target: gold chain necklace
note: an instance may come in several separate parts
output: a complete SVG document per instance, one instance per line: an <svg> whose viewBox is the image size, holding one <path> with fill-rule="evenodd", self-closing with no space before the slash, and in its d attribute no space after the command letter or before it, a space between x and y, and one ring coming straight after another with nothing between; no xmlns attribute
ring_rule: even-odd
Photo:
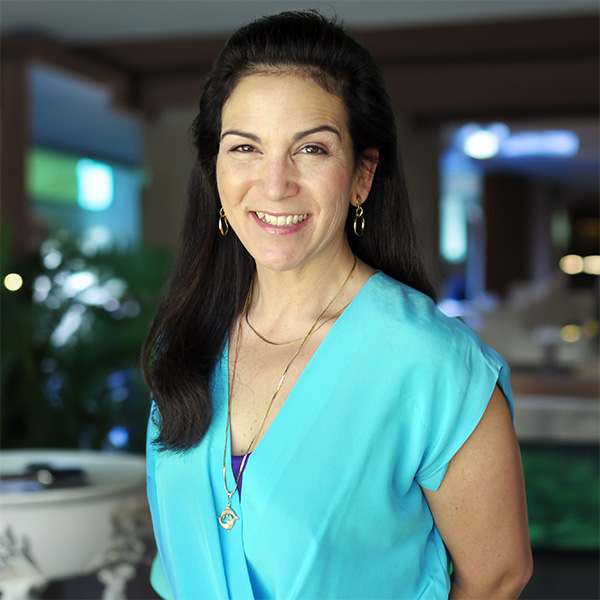
<svg viewBox="0 0 600 600"><path fill-rule="evenodd" d="M277 346L290 345L301 341L304 337L297 338L293 340L285 342L275 342L268 339L258 332L252 325L249 320L247 309L245 312L245 319L247 324L256 336L266 343L272 345ZM325 320L308 335L311 335L315 333L328 322L337 317L349 306L350 302L349 302L333 315ZM357 258L355 257L354 263L348 278L349 279L352 275L355 269L357 262ZM250 291L250 296L252 293L252 288Z"/></svg>
<svg viewBox="0 0 600 600"><path fill-rule="evenodd" d="M275 346L279 346L290 345L301 341L304 337L297 338L293 340L284 342L275 342L268 339L258 332L252 325L249 321L248 314L246 311L245 316L246 323L256 336L266 343ZM340 310L330 317L322 321L320 325L311 333L311 335L315 333L328 322L335 318L340 316L343 311L348 307L350 303L346 303Z"/></svg>
<svg viewBox="0 0 600 600"><path fill-rule="evenodd" d="M302 340L302 342L285 368L261 422L244 455L236 481L234 489L229 491L227 485L226 451L231 425L231 415L232 399L236 370L240 347L240 343L243 318L248 309L251 297L252 284L243 308L243 313L240 317L237 333L236 348L231 380L229 388L228 410L224 451L223 456L223 475L224 487L227 497L227 503L225 508L217 518L221 526L230 532L236 521L240 519L231 507L231 499L239 487L239 483L250 452L263 427L268 415L281 388L292 364L299 354L304 345L317 326L349 280L353 273L357 262L356 257L352 269L343 283L334 296L317 318Z"/></svg>

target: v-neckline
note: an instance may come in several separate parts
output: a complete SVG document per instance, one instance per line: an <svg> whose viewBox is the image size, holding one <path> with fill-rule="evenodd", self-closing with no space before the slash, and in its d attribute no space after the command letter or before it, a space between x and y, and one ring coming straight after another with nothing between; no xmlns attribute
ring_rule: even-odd
<svg viewBox="0 0 600 600"><path fill-rule="evenodd" d="M271 433L274 427L277 432L277 423L281 422L290 410L290 404L293 405L296 394L296 390L304 385L304 381L309 378L316 362L318 362L320 355L325 352L328 346L334 343L339 331L344 329L344 324L355 309L361 298L374 279L382 273L378 271L367 279L355 296L332 326L309 360L292 387L277 414L252 451L253 458L252 462L256 462L256 454L263 444L265 438L269 439L276 434ZM221 368L226 385L224 387L224 410L226 418L229 395L230 376L229 367L229 334L226 339L222 359ZM227 440L227 464L231 466L231 432ZM258 452L259 458L262 452Z"/></svg>

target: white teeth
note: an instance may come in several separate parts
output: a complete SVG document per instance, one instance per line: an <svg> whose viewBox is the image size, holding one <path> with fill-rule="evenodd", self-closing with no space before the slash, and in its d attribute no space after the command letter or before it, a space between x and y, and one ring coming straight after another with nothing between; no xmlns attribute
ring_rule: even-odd
<svg viewBox="0 0 600 600"><path fill-rule="evenodd" d="M302 222L307 218L308 214L299 214L283 216L279 216L271 215L267 213L257 211L256 214L259 219L268 224L275 226L281 227L285 227Z"/></svg>

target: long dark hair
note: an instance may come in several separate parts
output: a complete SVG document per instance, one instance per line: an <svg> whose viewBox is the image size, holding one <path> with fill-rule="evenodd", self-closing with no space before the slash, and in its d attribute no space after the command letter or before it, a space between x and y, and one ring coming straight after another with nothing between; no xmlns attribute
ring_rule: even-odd
<svg viewBox="0 0 600 600"><path fill-rule="evenodd" d="M160 448L181 451L189 449L202 440L212 420L212 404L209 388L209 380L233 320L242 309L255 269L254 261L233 232L223 238L217 230L220 202L217 190L214 158L218 155L222 108L241 78L252 73L270 71L295 71L307 74L328 91L342 97L347 109L356 165L365 150L372 148L379 150L378 164L365 212L367 226L361 238L352 233L353 215L349 210L347 225L349 243L354 254L368 264L433 297L434 292L426 277L416 250L413 222L401 167L394 115L382 76L371 55L336 23L313 11L289 12L262 18L240 29L232 35L216 60L204 84L199 103L199 112L192 129L197 158L190 181L184 225L167 293L159 308L143 348L142 365L147 384L160 411L160 434L155 442Z"/></svg>

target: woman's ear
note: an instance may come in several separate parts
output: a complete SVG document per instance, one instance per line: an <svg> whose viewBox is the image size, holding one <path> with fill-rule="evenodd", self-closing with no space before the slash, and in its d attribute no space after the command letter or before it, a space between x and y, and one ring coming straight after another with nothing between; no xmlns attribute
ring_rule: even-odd
<svg viewBox="0 0 600 600"><path fill-rule="evenodd" d="M356 205L356 196L360 196L360 202L364 203L367 199L371 189L379 157L379 151L376 149L367 149L361 154L357 168L355 194L351 201L353 205Z"/></svg>

